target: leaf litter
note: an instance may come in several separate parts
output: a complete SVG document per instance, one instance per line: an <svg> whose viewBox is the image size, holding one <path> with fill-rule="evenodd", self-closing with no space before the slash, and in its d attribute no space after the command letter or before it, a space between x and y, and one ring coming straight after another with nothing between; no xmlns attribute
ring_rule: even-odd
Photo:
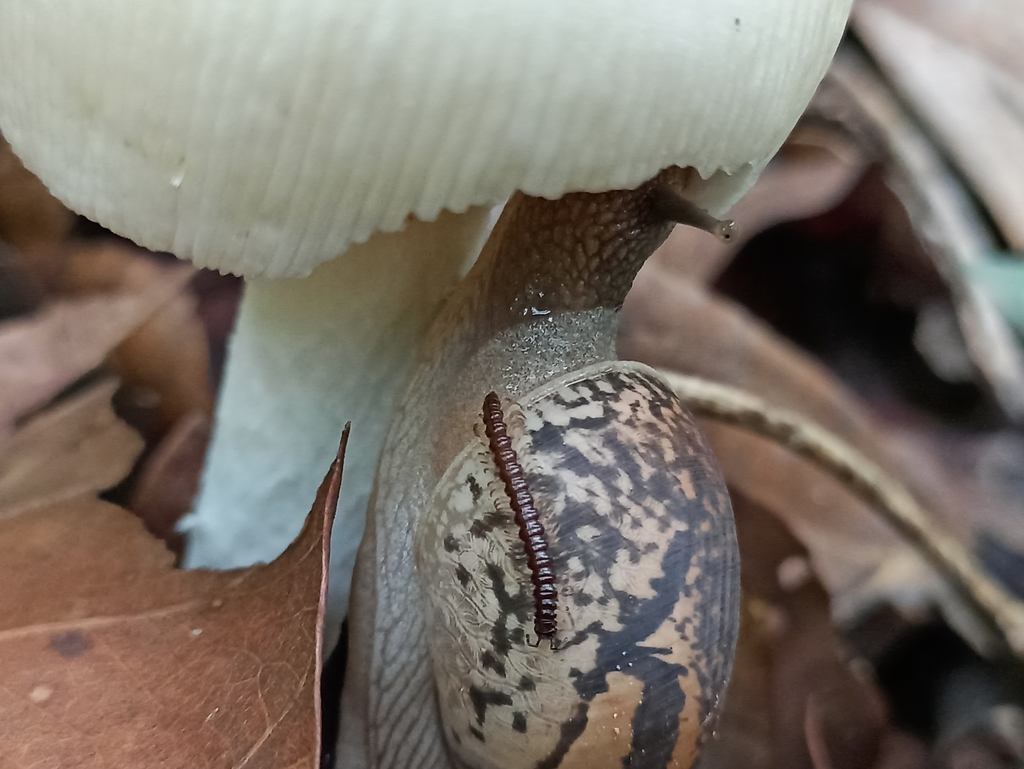
<svg viewBox="0 0 1024 769"><path fill-rule="evenodd" d="M181 291L192 273L185 268L176 271L165 280L154 281L139 292L99 295L55 301L31 316L10 320L0 325L0 437L17 419L42 406L81 376L100 365L115 347L123 341L160 307Z"/></svg>
<svg viewBox="0 0 1024 769"><path fill-rule="evenodd" d="M103 491L116 485L130 472L143 448L143 442L139 435L115 415L111 405L111 399L118 385L116 380L106 378L29 420L17 429L0 448L0 519L11 518L34 509L48 507L60 502Z"/></svg>
<svg viewBox="0 0 1024 769"><path fill-rule="evenodd" d="M4 303L6 318L0 325L0 637L0 768L45 765L68 767L201 766L312 767L320 765L320 645L329 528L341 478L341 453L329 472L299 539L273 564L228 572L179 571L174 556L144 525L171 539L176 518L187 509L197 481L212 407L208 340L190 284L196 272L107 235L85 241L73 235L74 218L0 145L0 237L17 248L3 246ZM140 516L96 496L127 483L117 497L127 499Z"/></svg>
<svg viewBox="0 0 1024 769"><path fill-rule="evenodd" d="M826 426L905 483L968 549L994 520L1001 519L1000 542L1020 542L1020 501L994 500L981 475L990 443L1015 435L1006 428L1024 400L1019 371L1020 347L990 301L971 284L968 266L992 239L956 177L939 167L940 154L897 108L883 80L865 81L848 56L837 61L838 80L826 83L802 130L829 149L838 133L839 158L851 158L854 185L827 156L800 169L784 168L791 159L782 151L770 195L787 201L753 213L764 218L738 248L698 247L698 235L674 234L641 272L624 308L619 344L620 356L745 388L777 406L791 409ZM772 635L791 621L775 601L760 598L773 575L750 576L750 548L743 550L744 612L736 669L717 737L703 766L911 767L952 766L943 752L946 725L930 732L904 722L905 713L880 704L874 715L878 753L842 748L833 741L837 729L856 730L859 716L852 700L831 711L803 685L824 675L809 668L782 685L775 654L794 649L808 659L835 647L844 666L868 683L902 635L934 622L934 606L942 606L948 621L977 648L991 650L989 631L910 546L879 520L875 511L852 496L844 484L826 476L783 447L738 428L702 421L735 500L742 549L745 533L764 531L747 513L753 507L783 524L800 543L810 581L828 588L815 641L794 637L775 648ZM842 216L866 233L872 217L881 218L886 250L859 258L886 257L890 282L870 284L870 303L886 292L915 311L939 300L952 309L954 341L964 350L960 394L970 386L996 393L982 422L953 430L900 404L860 397L820 360L717 291L730 281L709 288L746 249L766 251L764 225L789 234L797 229L785 223L802 218L805 231L830 227ZM991 745L973 760L995 760L1024 730L1007 727L1017 707L995 699L994 706L960 703L986 729ZM901 631L872 647L871 659L850 659L845 634L868 622L866 633L880 633L870 617L878 606L897 607ZM786 185L815 185L837 207L832 211L800 209L800 191ZM790 297L771 294L775 284L754 278L750 291L778 307ZM961 675L956 663L930 671L929 675ZM917 699L930 698L943 687L925 690L918 680ZM820 275L831 255L819 246ZM875 178L892 188L880 199ZM876 125L863 124L865 105ZM818 299L817 310L827 312L827 299ZM831 333L835 351L845 342ZM747 200L758 201L757 184ZM974 653L964 645L964 660Z"/></svg>
<svg viewBox="0 0 1024 769"><path fill-rule="evenodd" d="M331 519L340 488L346 434L299 537L274 563L226 572L176 570L173 555L126 510L88 496L57 503L0 522L0 671L0 712L4 712L2 766L52 765L65 767L216 766L279 767L318 766L320 752L319 701L320 647Z"/></svg>

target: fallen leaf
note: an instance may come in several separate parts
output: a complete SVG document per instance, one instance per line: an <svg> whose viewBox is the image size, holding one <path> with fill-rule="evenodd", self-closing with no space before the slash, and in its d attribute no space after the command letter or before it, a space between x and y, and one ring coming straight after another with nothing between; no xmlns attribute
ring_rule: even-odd
<svg viewBox="0 0 1024 769"><path fill-rule="evenodd" d="M141 413L130 421L151 440L163 436L179 420L194 411L212 415L214 396L210 383L209 348L205 330L197 312L196 299L190 290L180 290L117 345L109 361L125 387L118 405L138 408ZM181 282L185 270L194 277L195 269L180 263L170 263L136 247L115 241L97 244L66 244L59 275L51 281L51 288L62 297L83 297L98 293L139 293L168 281Z"/></svg>
<svg viewBox="0 0 1024 769"><path fill-rule="evenodd" d="M183 767L317 767L320 747L318 677L330 523L341 483L343 445L321 488L301 534L279 559L268 565L224 572L175 570L171 553L126 510L84 497L0 522L0 712L4 713L3 766L51 766L114 769L144 766Z"/></svg>
<svg viewBox="0 0 1024 769"><path fill-rule="evenodd" d="M142 519L151 532L166 542L175 553L180 555L184 544L183 537L174 529L178 520L192 509L192 502L198 490L207 445L210 435L210 420L206 414L192 413L182 418L166 435L142 464L127 507Z"/></svg>
<svg viewBox="0 0 1024 769"><path fill-rule="evenodd" d="M118 385L116 380L106 379L36 416L20 427L0 447L0 519L9 518L35 508L48 507L60 502L111 488L127 476L143 448L143 442L136 432L116 417L111 407L111 399Z"/></svg>
<svg viewBox="0 0 1024 769"><path fill-rule="evenodd" d="M160 307L178 293L190 277L190 270L183 268L164 281L152 283L137 293L102 295L87 298L62 300L45 307L34 315L0 324L0 435L9 430L12 423L45 403L79 377L101 364L111 351Z"/></svg>
<svg viewBox="0 0 1024 769"><path fill-rule="evenodd" d="M874 159L884 168L886 183L904 207L906 224L901 224L896 234L916 241L935 266L954 302L962 336L980 379L993 391L1002 409L1014 421L1024 421L1024 351L987 293L967 278L967 267L998 247L997 240L963 182L866 57L850 46L842 46L808 110L830 124L841 124L864 145L874 147Z"/></svg>
<svg viewBox="0 0 1024 769"><path fill-rule="evenodd" d="M741 308L681 278L653 270L639 276L625 305L619 340L620 356L753 391L774 406L790 409L808 417L846 441L911 488L924 505L943 522L955 521L964 495L953 490L934 469L935 459L905 449L913 461L890 450L886 434L872 419L860 401L818 363ZM990 648L991 632L913 548L838 481L776 443L744 430L705 420L701 422L729 486L778 516L808 549L816 573L830 593L835 617L847 622L881 602L890 602L908 612L921 612L937 604L962 634L979 648Z"/></svg>
<svg viewBox="0 0 1024 769"><path fill-rule="evenodd" d="M0 238L23 252L32 252L47 248L65 237L70 231L76 216L51 195L39 179L24 168L7 143L0 136Z"/></svg>
<svg viewBox="0 0 1024 769"><path fill-rule="evenodd" d="M979 53L1015 73L1019 77L1024 78L1024 54L1019 42L1024 39L1024 16L1020 12L1019 0L970 0L966 2L954 2L950 0L883 0L885 5L957 43Z"/></svg>
<svg viewBox="0 0 1024 769"><path fill-rule="evenodd" d="M1024 249L1024 225L1019 214L1024 205L1024 123L1020 120L1024 107L1024 77L1002 68L973 48L959 44L881 3L861 1L853 14L853 26L898 88L933 130L970 180L975 191L984 201L1009 242L1015 248Z"/></svg>
<svg viewBox="0 0 1024 769"><path fill-rule="evenodd" d="M702 758L701 769L740 767L758 769L822 769L822 756L826 756L832 769L859 769L872 766L887 726L881 695L873 684L855 676L830 615L829 599L808 560L806 549L772 513L749 500L745 495L730 489L739 538L743 610L736 665L715 739Z"/></svg>

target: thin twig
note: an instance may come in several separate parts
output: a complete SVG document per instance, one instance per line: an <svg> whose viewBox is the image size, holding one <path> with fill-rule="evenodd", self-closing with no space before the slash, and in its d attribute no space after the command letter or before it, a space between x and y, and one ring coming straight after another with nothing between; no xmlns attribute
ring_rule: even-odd
<svg viewBox="0 0 1024 769"><path fill-rule="evenodd" d="M992 579L958 541L944 530L916 501L906 488L856 449L812 421L794 412L774 407L758 397L740 389L699 378L661 371L662 376L686 405L697 414L746 429L777 442L797 454L811 461L840 481L862 500L880 513L895 530L920 551L931 564L1003 634L1009 647L1017 657L1024 659L1024 604Z"/></svg>

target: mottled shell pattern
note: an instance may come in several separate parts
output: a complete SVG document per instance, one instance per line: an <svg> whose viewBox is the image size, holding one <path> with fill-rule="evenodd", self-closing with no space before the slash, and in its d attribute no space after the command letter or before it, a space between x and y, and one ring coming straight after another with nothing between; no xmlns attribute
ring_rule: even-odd
<svg viewBox="0 0 1024 769"><path fill-rule="evenodd" d="M611 362L573 372L505 405L508 428L546 532L559 594L556 640L538 639L534 631L535 602L522 540L482 430L447 468L416 531L415 553L427 615L434 676L448 745L457 763L478 769L520 769L548 767L689 767L715 718L729 677L738 628L739 571L734 524L725 484L693 419L653 370L635 363Z"/></svg>

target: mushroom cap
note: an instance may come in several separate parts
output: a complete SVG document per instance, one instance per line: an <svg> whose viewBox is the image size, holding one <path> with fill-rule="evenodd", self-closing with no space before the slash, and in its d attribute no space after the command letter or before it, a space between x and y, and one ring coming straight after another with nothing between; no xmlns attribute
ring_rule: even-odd
<svg viewBox="0 0 1024 769"><path fill-rule="evenodd" d="M410 214L424 220L503 199L517 189L536 196L634 187L668 165L694 166L708 182L697 203L719 214L743 194L786 137L823 75L843 30L852 0L444 0L77 0L73 3L7 0L0 3L0 129L24 162L68 206L151 249L167 250L205 266L252 275L301 275L377 231L399 231Z"/></svg>

